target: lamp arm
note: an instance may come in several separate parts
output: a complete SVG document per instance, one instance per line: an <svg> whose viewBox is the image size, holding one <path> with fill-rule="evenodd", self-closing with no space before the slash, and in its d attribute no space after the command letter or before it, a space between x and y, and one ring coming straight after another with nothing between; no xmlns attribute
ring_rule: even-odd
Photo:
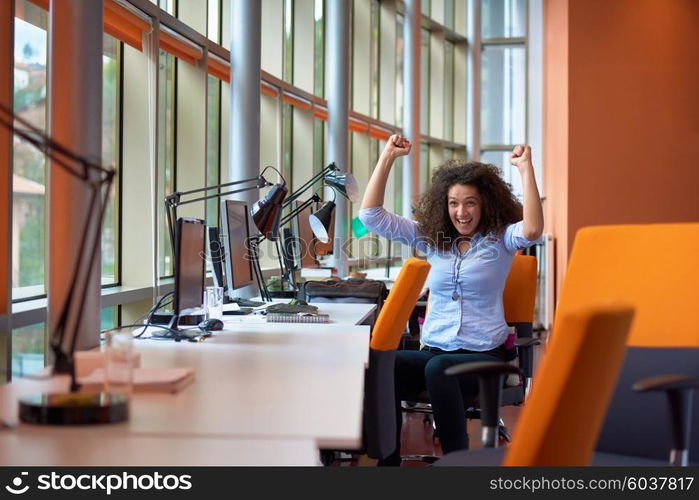
<svg viewBox="0 0 699 500"><path fill-rule="evenodd" d="M312 197L305 201L280 220L280 226L283 226L289 222L301 212L313 203L321 201L320 197L315 192Z"/></svg>
<svg viewBox="0 0 699 500"><path fill-rule="evenodd" d="M86 281L89 274L89 270L101 245L101 234L108 203L110 189L114 179L112 174L104 185L99 186L94 193L93 199L96 203L98 194L102 194L99 200L99 212L97 222L97 227L95 228L93 238L91 243L92 247L87 256L87 262ZM81 291L81 295L78 301L78 310L75 316L77 320L83 317L87 294L87 286L83 286ZM73 362L71 376L71 390L76 390L79 388L75 376L75 365ZM70 347L70 352L74 354L76 347L77 339L77 335L73 335Z"/></svg>
<svg viewBox="0 0 699 500"><path fill-rule="evenodd" d="M79 180L91 189L89 204L90 211L85 219L75 263L68 290L57 319L56 325L50 335L50 346L55 357L54 373L68 373L70 377L70 392L78 391L79 386L76 379L74 353L77 341L78 324L83 315L87 293L88 279L101 242L101 231L111 189L116 171L112 168L105 167L91 159L79 155L49 137L46 133L19 116L10 108L0 103L0 124L47 156L51 162L51 166L58 166L67 174ZM66 349L66 335L69 330L72 336ZM81 279L84 281L82 289L78 290Z"/></svg>
<svg viewBox="0 0 699 500"><path fill-rule="evenodd" d="M259 262L259 254L258 256L259 243L264 239L264 235L257 235L248 238L248 247L252 260L252 267L261 297L266 302L272 301L270 296L269 296Z"/></svg>
<svg viewBox="0 0 699 500"><path fill-rule="evenodd" d="M280 288L283 292L284 276L286 271L284 263L283 264L282 253L279 238L275 241L275 245L277 250L279 267L280 269Z"/></svg>
<svg viewBox="0 0 699 500"><path fill-rule="evenodd" d="M175 245L175 222L177 219L177 207L187 204L240 193L273 185L264 178L261 173L260 176L253 178L196 189L183 192L175 192L165 197L165 208L170 236L171 242L171 247L174 251ZM193 199L181 201L181 197L188 194L191 194L253 181L258 181L255 185L231 191L221 193L217 193Z"/></svg>
<svg viewBox="0 0 699 500"><path fill-rule="evenodd" d="M282 208L285 208L298 198L310 187L316 182L321 179L327 174L334 171L338 171L339 169L334 162L328 165L322 170L314 176L288 197L285 199L282 205Z"/></svg>
<svg viewBox="0 0 699 500"><path fill-rule="evenodd" d="M0 124L32 145L38 150L48 156L54 161L63 167L65 171L71 175L80 179L87 183L89 182L89 178L87 174L88 170L96 171L103 175L109 175L114 169L106 168L76 154L49 137L41 130L23 118L17 115L9 108L0 103ZM59 154L83 167L81 172L77 171L74 166L55 154ZM16 123L20 124L28 130L17 128Z"/></svg>
<svg viewBox="0 0 699 500"><path fill-rule="evenodd" d="M321 200L317 193L314 193L312 197L305 201L280 220L280 226L283 226L289 222L300 213L313 203L317 202ZM277 247L281 275L283 276L287 271L281 257L281 253L278 239L275 243ZM267 239L264 234L259 234L250 238L250 241L259 247L259 244ZM259 261L256 254L253 261L257 264L261 276L261 269L259 269ZM261 291L261 295L264 297L259 281L258 284ZM269 296L268 292L265 287L265 293Z"/></svg>
<svg viewBox="0 0 699 500"><path fill-rule="evenodd" d="M92 185L93 190L91 196L89 206L94 207L98 200L98 194L101 194L97 216L97 227L91 232L90 226L95 213L91 211L86 221L75 263L75 269L66 298L50 342L55 359L54 366L54 373L69 373L71 380L71 393L80 389L76 379L74 359L71 354L75 352L77 340L77 334L73 334L67 354L64 350L65 335L68 328L77 330L77 322L83 315L87 293L87 283L91 267L98 249L101 242L101 231L107 207L110 189L113 183L115 171L108 171L106 177L99 182ZM86 282L86 286L83 286L78 299L78 310L73 312L74 324L68 325L71 306L74 302L79 279L82 275ZM87 253L87 264L85 266L86 250L89 245L90 249ZM92 232L92 240L88 242L88 235Z"/></svg>
<svg viewBox="0 0 699 500"><path fill-rule="evenodd" d="M176 207L182 205L208 199L241 192L253 189L260 189L274 184L268 182L261 173L259 176L243 180L236 181L185 191L172 193L165 198L167 203ZM257 181L255 185L237 190L221 193L216 193L202 197L182 201L181 198L188 195L236 185L253 181Z"/></svg>
<svg viewBox="0 0 699 500"><path fill-rule="evenodd" d="M262 177L265 172L269 169L275 170L274 171L278 174L282 181L282 185L286 187L286 181L284 177L280 171L276 168L270 165L267 165L263 170L260 175Z"/></svg>

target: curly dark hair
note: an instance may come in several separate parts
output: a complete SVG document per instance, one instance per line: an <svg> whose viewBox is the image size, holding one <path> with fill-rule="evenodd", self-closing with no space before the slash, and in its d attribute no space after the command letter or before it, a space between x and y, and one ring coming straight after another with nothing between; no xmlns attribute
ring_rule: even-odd
<svg viewBox="0 0 699 500"><path fill-rule="evenodd" d="M447 161L433 172L430 185L420 198L415 214L419 229L430 245L434 245L441 250L448 250L453 242L459 235L448 214L447 193L451 187L458 184L475 186L482 197L482 209L481 218L476 231L485 234L501 235L507 226L522 219L523 211L522 206L513 193L510 186L500 177L498 168L493 165L476 162L467 162L458 159Z"/></svg>

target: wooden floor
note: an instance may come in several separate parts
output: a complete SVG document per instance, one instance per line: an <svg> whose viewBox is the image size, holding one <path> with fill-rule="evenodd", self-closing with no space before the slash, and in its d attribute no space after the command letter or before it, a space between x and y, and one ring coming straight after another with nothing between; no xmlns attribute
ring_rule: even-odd
<svg viewBox="0 0 699 500"><path fill-rule="evenodd" d="M424 414L411 412L403 412L403 430L401 438L401 452L402 456L411 455L430 455L441 456L442 452L439 439L433 437L433 430L431 419L425 419ZM374 466L376 461L365 457L344 455L333 463L332 466ZM501 415L510 434L516 429L517 418L521 409L520 407L502 407ZM469 420L467 424L471 449L477 449L482 447L480 440L481 428L479 420ZM404 459L402 466L407 467L418 467L429 466L428 462Z"/></svg>
<svg viewBox="0 0 699 500"><path fill-rule="evenodd" d="M442 452L438 438L433 438L432 422L430 418L425 419L422 413L403 411L403 429L401 439L401 452L402 456L411 455L432 455L441 456ZM516 429L518 417L521 411L521 407L508 406L501 408L500 413L510 434L513 435ZM331 466L374 466L376 461L365 457L342 455L339 459L333 462ZM480 420L470 420L466 423L470 441L470 449L481 449L481 431ZM542 335L542 345L535 347L534 361L535 371L542 353L546 335ZM402 467L420 467L429 466L427 462L408 460L403 460ZM501 439L501 445L506 445Z"/></svg>

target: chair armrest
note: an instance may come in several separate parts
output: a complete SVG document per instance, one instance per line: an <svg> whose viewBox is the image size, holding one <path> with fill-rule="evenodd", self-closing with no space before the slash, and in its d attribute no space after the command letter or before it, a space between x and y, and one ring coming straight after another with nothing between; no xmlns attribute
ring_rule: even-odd
<svg viewBox="0 0 699 500"><path fill-rule="evenodd" d="M482 362L464 363L453 366L445 370L445 374L450 376L470 374L473 375L482 375L486 376L491 375L498 375L517 374L522 375L521 370L517 367L508 363L502 362L496 362L484 361Z"/></svg>
<svg viewBox="0 0 699 500"><path fill-rule="evenodd" d="M631 388L637 392L653 392L660 391L665 392L669 407L673 448L670 454L670 465L683 466L688 465L690 431L692 419L692 391L699 387L699 377L673 374L669 374L642 379L634 383Z"/></svg>
<svg viewBox="0 0 699 500"><path fill-rule="evenodd" d="M671 374L646 378L638 381L633 384L632 389L637 392L658 391L673 391L699 388L699 377Z"/></svg>
<svg viewBox="0 0 699 500"><path fill-rule="evenodd" d="M518 349L520 359L519 364L524 375L525 381L533 376L534 364L533 356L534 358L533 346L541 344L540 339L531 337L518 337L516 340L516 345Z"/></svg>
<svg viewBox="0 0 699 500"><path fill-rule="evenodd" d="M529 337L520 337L516 339L516 345L519 347L524 348L531 347L535 345L540 345L541 343L540 339Z"/></svg>
<svg viewBox="0 0 699 500"><path fill-rule="evenodd" d="M472 363L462 363L445 369L445 374L450 376L465 375L474 375L478 377L479 387L479 400L481 413L483 447L497 447L497 431L499 420L499 408L502 402L502 391L506 374L521 374L521 370L516 366L503 362L474 362Z"/></svg>

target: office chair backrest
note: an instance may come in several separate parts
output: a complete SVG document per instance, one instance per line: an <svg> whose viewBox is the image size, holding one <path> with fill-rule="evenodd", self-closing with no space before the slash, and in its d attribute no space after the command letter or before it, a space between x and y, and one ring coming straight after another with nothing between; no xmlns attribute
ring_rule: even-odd
<svg viewBox="0 0 699 500"><path fill-rule="evenodd" d="M695 347L699 345L699 322L696 317L696 309L699 302L699 223L682 224L616 225L583 228L577 232L557 310L559 314L605 300L620 300L634 307L636 316L628 341L628 346L643 347Z"/></svg>
<svg viewBox="0 0 699 500"><path fill-rule="evenodd" d="M536 257L518 254L514 258L506 282L503 294L503 300L505 319L507 323L533 323L536 297L537 273L537 264Z"/></svg>
<svg viewBox="0 0 699 500"><path fill-rule="evenodd" d="M415 258L408 258L402 267L390 291L374 327L370 345L373 350L388 351L397 349L400 339L419 296L431 266L426 261Z"/></svg>
<svg viewBox="0 0 699 500"><path fill-rule="evenodd" d="M385 458L395 450L396 422L396 411L394 393L394 367L396 351L401 337L424 284L431 266L425 261L410 257L404 264L393 286L390 291L373 329L370 343L369 366L365 374L364 427L363 437L366 454L372 458Z"/></svg>
<svg viewBox="0 0 699 500"><path fill-rule="evenodd" d="M596 442L624 355L625 344L633 316L633 309L627 306L609 305L604 307L592 306L577 312L570 310L557 318L552 339L540 365L537 376L541 383L535 385L521 413L513 439L505 454L503 464L513 466L579 466L588 465Z"/></svg>
<svg viewBox="0 0 699 500"><path fill-rule="evenodd" d="M667 460L671 444L670 419L665 396L659 393L637 394L629 387L641 378L669 374L699 376L699 323L696 313L699 294L699 223L680 223L674 224L622 225L590 227L577 231L556 314L565 315L567 311L601 300L618 300L633 306L635 318L627 343L629 348L595 450L625 456ZM699 432L691 434L690 461L699 461ZM695 427L699 421L699 398L694 397L691 425Z"/></svg>

